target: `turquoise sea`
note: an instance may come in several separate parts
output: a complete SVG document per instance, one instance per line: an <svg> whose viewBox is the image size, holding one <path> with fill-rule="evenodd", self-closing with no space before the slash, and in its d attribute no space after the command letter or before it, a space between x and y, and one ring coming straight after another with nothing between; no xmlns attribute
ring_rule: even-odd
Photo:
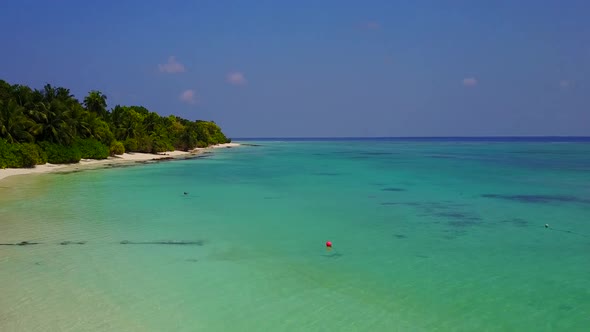
<svg viewBox="0 0 590 332"><path fill-rule="evenodd" d="M587 331L590 326L590 140L544 139L425 139L253 140L246 143L257 145L218 150L204 158L74 173L13 177L0 182L0 243L36 242L40 244L21 246L0 246L0 331L486 331ZM334 244L330 252L324 245L328 240Z"/></svg>

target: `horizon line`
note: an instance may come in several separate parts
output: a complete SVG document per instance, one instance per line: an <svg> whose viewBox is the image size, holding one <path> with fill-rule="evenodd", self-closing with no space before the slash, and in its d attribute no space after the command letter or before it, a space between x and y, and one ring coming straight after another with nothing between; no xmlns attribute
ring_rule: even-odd
<svg viewBox="0 0 590 332"><path fill-rule="evenodd" d="M391 138L399 139L408 138L482 138L590 138L590 135L550 135L546 136L540 135L500 135L496 136L260 136L238 137L231 137L231 139L332 139L330 138L339 139L368 139Z"/></svg>

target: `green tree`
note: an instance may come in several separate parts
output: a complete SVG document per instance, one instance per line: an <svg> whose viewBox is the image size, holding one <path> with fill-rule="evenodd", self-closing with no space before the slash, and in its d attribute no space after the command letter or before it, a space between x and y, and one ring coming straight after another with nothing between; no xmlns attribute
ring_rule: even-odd
<svg viewBox="0 0 590 332"><path fill-rule="evenodd" d="M6 139L8 143L29 142L35 141L31 131L36 124L24 114L23 109L14 99L12 99L6 102L0 99L0 138Z"/></svg>
<svg viewBox="0 0 590 332"><path fill-rule="evenodd" d="M81 103L74 97L69 89L46 84L39 90L17 84L12 85L0 79L0 167L18 167L31 166L47 161L57 163L77 162L81 157L104 158L109 154L119 154L125 152L160 152L174 149L187 150L200 146L229 142L219 127L214 122L202 121L191 121L172 115L164 117L141 106L125 106L117 105L109 112L107 108L107 96L96 90L90 91Z"/></svg>
<svg viewBox="0 0 590 332"><path fill-rule="evenodd" d="M42 102L37 104L37 115L41 122L41 140L64 145L68 145L71 143L74 136L74 132L71 125L72 120L70 116L71 111L66 108L62 103L57 100L54 99L50 102Z"/></svg>
<svg viewBox="0 0 590 332"><path fill-rule="evenodd" d="M125 140L129 138L137 138L143 134L144 132L143 124L144 116L135 110L131 108L125 108L123 112L121 120L116 129L117 131L117 140Z"/></svg>
<svg viewBox="0 0 590 332"><path fill-rule="evenodd" d="M88 111L94 113L103 118L106 119L108 115L107 108L107 96L101 93L100 91L92 90L84 99L84 105Z"/></svg>

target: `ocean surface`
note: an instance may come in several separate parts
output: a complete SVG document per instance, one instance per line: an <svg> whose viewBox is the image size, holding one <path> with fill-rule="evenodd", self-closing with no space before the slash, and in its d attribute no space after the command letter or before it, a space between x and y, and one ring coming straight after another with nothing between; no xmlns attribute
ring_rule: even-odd
<svg viewBox="0 0 590 332"><path fill-rule="evenodd" d="M35 245L0 245L0 331L479 331L587 331L590 326L590 140L581 138L505 139L378 139L240 140L255 145L219 150L200 159L156 163L131 167L9 178L0 182L0 243L39 242ZM331 251L325 247L326 240L334 243Z"/></svg>

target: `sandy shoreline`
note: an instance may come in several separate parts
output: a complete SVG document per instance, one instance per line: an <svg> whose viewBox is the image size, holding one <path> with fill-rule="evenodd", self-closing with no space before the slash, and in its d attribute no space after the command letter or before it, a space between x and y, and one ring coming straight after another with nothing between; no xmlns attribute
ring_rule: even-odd
<svg viewBox="0 0 590 332"><path fill-rule="evenodd" d="M50 164L38 165L34 168L14 168L0 169L0 181L8 177L19 175L52 173L57 172L66 172L76 170L80 170L98 168L114 165L127 164L136 164L137 162L168 159L185 159L202 153L208 150L223 148L231 148L240 146L239 142L214 145L206 148L197 148L188 152L182 151L170 151L157 154L141 153L129 153L101 160L83 159L78 163L74 164Z"/></svg>

